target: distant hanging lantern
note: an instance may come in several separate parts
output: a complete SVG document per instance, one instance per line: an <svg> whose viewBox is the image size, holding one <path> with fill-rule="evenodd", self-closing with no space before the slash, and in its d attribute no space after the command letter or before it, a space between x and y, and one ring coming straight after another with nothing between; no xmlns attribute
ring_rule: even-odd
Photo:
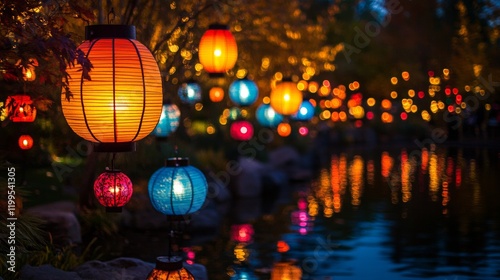
<svg viewBox="0 0 500 280"><path fill-rule="evenodd" d="M91 80L85 79L85 72L79 67L69 67L67 71L69 75L69 89L72 95L68 100L63 93L61 101L63 113L69 125L76 134L89 141L99 143L98 148L102 151L129 151L135 149L134 142L140 140L151 133L160 118L163 95L161 77L157 63L149 50L136 39L135 27L127 25L93 25L86 27L86 40L78 47L90 61L93 67L90 72Z"/></svg>
<svg viewBox="0 0 500 280"><path fill-rule="evenodd" d="M275 111L269 104L260 104L256 111L256 118L259 124L265 127L273 128L283 121L283 116Z"/></svg>
<svg viewBox="0 0 500 280"><path fill-rule="evenodd" d="M154 135L158 138L165 138L177 130L181 113L179 109L175 104L169 103L165 103L162 108L162 112L160 116L159 122L153 131L153 135Z"/></svg>
<svg viewBox="0 0 500 280"><path fill-rule="evenodd" d="M130 201L133 191L133 186L131 180L123 173L116 169L107 170L98 176L94 183L94 192L95 196L101 205L105 206L107 212L121 212L122 207Z"/></svg>
<svg viewBox="0 0 500 280"><path fill-rule="evenodd" d="M186 269L183 266L183 262L181 257L175 256L163 256L157 258L155 268L151 271L147 277L147 280L195 280L194 276Z"/></svg>
<svg viewBox="0 0 500 280"><path fill-rule="evenodd" d="M199 59L206 72L213 76L222 76L227 71L233 68L237 60L238 52L236 41L234 37L229 30L227 25L214 24L209 26L209 28L203 35L200 40L199 49Z"/></svg>
<svg viewBox="0 0 500 280"><path fill-rule="evenodd" d="M228 114L227 118L231 120L236 120L242 116L242 110L240 108L236 107L231 107L233 108L228 109Z"/></svg>
<svg viewBox="0 0 500 280"><path fill-rule="evenodd" d="M272 91L270 95L270 103L274 110L279 113L283 115L292 115L296 113L299 109L303 99L302 93L298 89L296 84L290 79L283 79Z"/></svg>
<svg viewBox="0 0 500 280"><path fill-rule="evenodd" d="M290 124L286 123L280 123L277 128L277 132L279 136L285 137L289 136L291 133L291 128Z"/></svg>
<svg viewBox="0 0 500 280"><path fill-rule="evenodd" d="M232 240L239 242L246 243L247 243L251 242L253 238L254 232L253 226L250 224L238 224L236 225L232 225L231 228L231 234Z"/></svg>
<svg viewBox="0 0 500 280"><path fill-rule="evenodd" d="M9 109L8 115L10 115L10 120L13 122L32 122L35 120L37 111L29 95L22 94L20 95L15 95L7 97L7 99L5 103L5 107Z"/></svg>
<svg viewBox="0 0 500 280"><path fill-rule="evenodd" d="M212 102L219 102L223 100L224 96L224 90L220 87L214 87L210 89L209 93L209 97Z"/></svg>
<svg viewBox="0 0 500 280"><path fill-rule="evenodd" d="M18 140L18 144L21 149L23 150L27 150L32 148L34 142L32 137L29 135L21 135Z"/></svg>
<svg viewBox="0 0 500 280"><path fill-rule="evenodd" d="M239 106L249 106L253 104L257 100L259 92L258 93L258 88L254 81L244 78L246 79L240 79L232 82L229 88L229 97L233 103Z"/></svg>
<svg viewBox="0 0 500 280"><path fill-rule="evenodd" d="M314 116L314 112L315 108L309 100L304 100L301 104L298 111L293 115L291 117L292 120L303 121L308 121Z"/></svg>
<svg viewBox="0 0 500 280"><path fill-rule="evenodd" d="M206 198L208 186L205 176L199 169L189 165L189 160L186 158L169 158L165 166L156 171L150 178L148 185L149 196L153 206L156 210L166 215L172 216L185 215L192 213L200 209Z"/></svg>
<svg viewBox="0 0 500 280"><path fill-rule="evenodd" d="M197 103L195 102L201 101L202 97L202 91L200 85L194 81L189 81L184 83L179 87L178 92L179 97L183 103L192 104Z"/></svg>
<svg viewBox="0 0 500 280"><path fill-rule="evenodd" d="M249 121L243 120L238 120L234 122L233 122L230 127L230 135L234 140L241 141L247 141L251 139L253 137L254 131L253 125Z"/></svg>
<svg viewBox="0 0 500 280"><path fill-rule="evenodd" d="M302 271L300 267L294 265L294 263L290 261L281 261L283 262L278 262L274 264L272 269L271 272L271 280L300 280L302 276Z"/></svg>

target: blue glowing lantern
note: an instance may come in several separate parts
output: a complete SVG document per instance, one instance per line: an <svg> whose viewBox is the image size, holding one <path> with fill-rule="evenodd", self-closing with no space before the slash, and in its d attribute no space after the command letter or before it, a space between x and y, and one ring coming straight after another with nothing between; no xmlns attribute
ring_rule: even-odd
<svg viewBox="0 0 500 280"><path fill-rule="evenodd" d="M201 88L196 82L192 81L189 81L184 83L180 86L178 90L178 94L180 98L183 103L192 104L201 101L202 97L202 92Z"/></svg>
<svg viewBox="0 0 500 280"><path fill-rule="evenodd" d="M314 115L315 108L309 100L304 100L301 104L298 111L293 115L291 116L292 120L303 121L309 121Z"/></svg>
<svg viewBox="0 0 500 280"><path fill-rule="evenodd" d="M189 160L186 158L169 158L165 166L156 171L151 177L149 181L148 188L150 199L154 208L165 215L172 216L186 215L199 210L205 201L207 194L208 185L204 174L198 169L189 165Z"/></svg>
<svg viewBox="0 0 500 280"><path fill-rule="evenodd" d="M157 125L153 131L153 135L159 138L165 138L171 134L176 131L179 125L180 113L181 115L179 108L174 104L169 103L165 103L162 108L162 110L159 121Z"/></svg>
<svg viewBox="0 0 500 280"><path fill-rule="evenodd" d="M256 118L259 124L265 127L273 128L283 121L283 116L275 111L269 104L262 104L257 108L256 113Z"/></svg>
<svg viewBox="0 0 500 280"><path fill-rule="evenodd" d="M240 79L232 82L229 88L229 97L233 103L239 106L249 106L253 104L257 100L259 92L257 86L254 81L244 78L246 79Z"/></svg>

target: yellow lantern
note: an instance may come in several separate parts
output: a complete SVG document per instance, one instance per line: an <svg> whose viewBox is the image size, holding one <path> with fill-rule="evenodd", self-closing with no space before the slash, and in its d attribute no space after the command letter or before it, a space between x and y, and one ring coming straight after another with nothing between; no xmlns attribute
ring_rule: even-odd
<svg viewBox="0 0 500 280"><path fill-rule="evenodd" d="M280 136L285 137L289 136L291 133L291 128L290 124L286 123L280 123L277 128L277 132Z"/></svg>
<svg viewBox="0 0 500 280"><path fill-rule="evenodd" d="M163 98L161 77L158 66L152 54L145 46L135 39L136 34L134 26L124 25L94 25L86 27L86 40L78 47L90 61L93 67L90 72L90 80L85 79L82 69L75 67L70 67L67 71L70 76L68 83L72 96L67 99L63 93L61 101L63 113L69 125L77 135L89 141L99 143L98 148L102 151L129 151L135 149L135 142L150 134L158 122L162 109L162 102Z"/></svg>
<svg viewBox="0 0 500 280"><path fill-rule="evenodd" d="M205 70L212 76L223 76L225 72L233 68L237 60L238 54L237 46L235 38L229 30L227 25L214 24L209 26L209 28L203 35L200 40L199 49L199 59Z"/></svg>
<svg viewBox="0 0 500 280"><path fill-rule="evenodd" d="M300 280L302 276L302 272L300 268L300 267L293 265L293 262L289 261L281 261L283 262L278 262L274 264L271 273L271 280Z"/></svg>
<svg viewBox="0 0 500 280"><path fill-rule="evenodd" d="M224 96L224 90L220 87L214 87L210 89L209 93L209 97L212 102L219 102L223 100Z"/></svg>
<svg viewBox="0 0 500 280"><path fill-rule="evenodd" d="M292 115L298 112L303 99L302 93L297 87L296 83L289 79L284 79L281 83L277 84L270 94L270 103L272 108L278 113L282 115Z"/></svg>

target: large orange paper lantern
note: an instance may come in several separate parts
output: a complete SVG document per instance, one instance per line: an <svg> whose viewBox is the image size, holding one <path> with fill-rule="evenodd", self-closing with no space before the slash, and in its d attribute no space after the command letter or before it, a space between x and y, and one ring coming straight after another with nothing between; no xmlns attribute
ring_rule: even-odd
<svg viewBox="0 0 500 280"><path fill-rule="evenodd" d="M33 144L33 138L29 135L21 135L18 140L18 144L21 149L23 150L27 150L32 148Z"/></svg>
<svg viewBox="0 0 500 280"><path fill-rule="evenodd" d="M205 32L201 38L199 46L199 59L205 70L212 76L222 76L227 71L233 68L237 60L238 54L237 45L234 37L229 30L227 25L214 24L209 26L209 29Z"/></svg>
<svg viewBox="0 0 500 280"><path fill-rule="evenodd" d="M161 77L157 63L149 50L145 46L135 39L136 34L134 26L124 25L94 25L86 27L86 40L78 47L90 61L93 67L90 72L90 80L85 79L81 67L70 67L67 71L70 76L69 86L72 96L69 100L65 98L64 93L61 101L63 113L69 125L76 134L89 141L99 143L98 147L104 151L125 151L134 149L134 143L148 135L155 127L159 119L162 109L162 86Z"/></svg>
<svg viewBox="0 0 500 280"><path fill-rule="evenodd" d="M297 85L292 80L284 79L282 82L278 83L272 91L270 95L270 104L273 109L278 113L282 115L292 115L298 112L302 102L303 98L302 94L300 90L298 90Z"/></svg>

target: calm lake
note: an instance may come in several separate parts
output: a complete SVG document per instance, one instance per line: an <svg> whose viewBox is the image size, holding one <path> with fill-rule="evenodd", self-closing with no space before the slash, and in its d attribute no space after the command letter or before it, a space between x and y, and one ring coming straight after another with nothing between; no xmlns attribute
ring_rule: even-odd
<svg viewBox="0 0 500 280"><path fill-rule="evenodd" d="M312 181L283 187L279 194L272 198L234 201L228 216L213 239L185 249L194 261L206 265L210 279L269 279L273 263L281 257L293 260L302 271L302 279L445 279L449 280L472 279L500 279L500 148L480 148L433 147L425 148L394 148L383 150L350 150L334 153L321 161ZM290 249L281 256L277 251L277 241L285 241Z"/></svg>

